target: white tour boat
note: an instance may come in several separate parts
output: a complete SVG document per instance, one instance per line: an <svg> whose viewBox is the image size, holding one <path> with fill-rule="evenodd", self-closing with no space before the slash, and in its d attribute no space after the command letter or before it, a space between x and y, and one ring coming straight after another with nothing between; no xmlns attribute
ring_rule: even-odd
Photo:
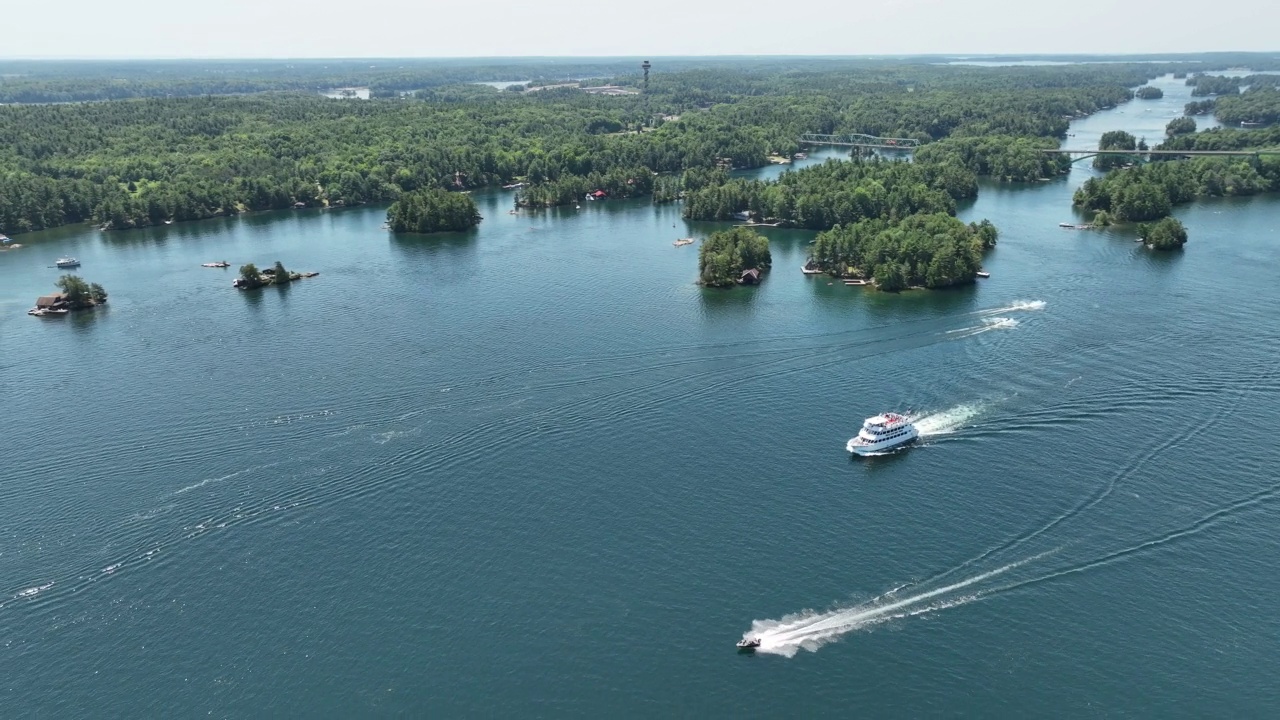
<svg viewBox="0 0 1280 720"><path fill-rule="evenodd" d="M846 448L849 452L860 455L876 454L913 442L919 437L919 432L907 415L892 413L884 413L879 415L866 419L857 436L848 441Z"/></svg>
<svg viewBox="0 0 1280 720"><path fill-rule="evenodd" d="M71 268L78 267L80 264L78 260L73 257L63 257L56 260L55 264L57 268Z"/></svg>

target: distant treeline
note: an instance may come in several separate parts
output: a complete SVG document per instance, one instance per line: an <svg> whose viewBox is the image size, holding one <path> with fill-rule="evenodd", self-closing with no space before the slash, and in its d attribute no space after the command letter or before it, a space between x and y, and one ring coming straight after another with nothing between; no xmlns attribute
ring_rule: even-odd
<svg viewBox="0 0 1280 720"><path fill-rule="evenodd" d="M357 101L284 93L0 107L0 232L11 234L85 220L115 229L272 208L328 206L393 201L404 193L428 187L456 190L522 181L530 184L520 195L527 204L546 205L580 200L584 192L603 189L613 198L652 190L652 173L698 172L763 166L771 153L793 154L803 132L860 132L933 141L952 137L956 142L933 151L937 167L952 168L951 181L966 183L975 171L1026 180L1058 171L1053 162L1027 152L1065 133L1068 119L1123 101L1157 69L1143 65L989 68L802 59L730 68L713 63L688 71L656 73L647 94L613 97L589 95L572 88L515 94L481 86L442 85L406 99ZM443 63L431 71L453 75L495 72L492 66ZM660 194L670 197L686 191L658 178ZM294 70L277 63L272 72L287 78ZM79 79L100 84L101 75ZM989 139L1008 135L1009 143Z"/></svg>

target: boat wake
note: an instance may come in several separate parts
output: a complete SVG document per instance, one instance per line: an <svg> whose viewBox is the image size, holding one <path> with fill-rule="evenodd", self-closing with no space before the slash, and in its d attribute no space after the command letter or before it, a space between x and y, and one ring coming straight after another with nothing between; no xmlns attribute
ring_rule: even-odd
<svg viewBox="0 0 1280 720"><path fill-rule="evenodd" d="M970 403L959 405L940 412L916 415L912 420L921 437L926 437L953 433L961 429L984 411L985 407L982 403Z"/></svg>
<svg viewBox="0 0 1280 720"><path fill-rule="evenodd" d="M792 657L802 649L814 651L850 632L896 619L917 616L1011 593L1033 586L1103 567L1188 541L1221 525L1238 522L1241 516L1262 510L1280 500L1280 483L1274 483L1220 505L1194 521L1118 548L1081 560L1067 559L1066 563L1045 568L1031 576L1014 577L999 584L981 583L1060 551L1072 543L1062 544L1052 549L932 590L922 591L906 597L897 595L905 586L900 586L867 602L822 613L806 611L785 616L777 620L754 620L750 630L742 636L761 639L757 651ZM944 577L1014 547L1017 543L1005 545L924 581L916 587L935 585ZM1057 525L1056 519L1028 537L1033 537Z"/></svg>
<svg viewBox="0 0 1280 720"><path fill-rule="evenodd" d="M896 619L921 615L968 603L981 597L978 593L945 596L995 577L1047 554L1043 553L943 587L900 598L897 594L901 587L861 604L820 613L805 611L785 616L777 620L753 620L752 628L743 637L758 638L761 642L756 651L792 657L802 649L813 651L847 633Z"/></svg>
<svg viewBox="0 0 1280 720"><path fill-rule="evenodd" d="M991 317L982 319L981 324L967 327L945 331L947 335L951 335L957 338L966 338L975 335L995 330L1010 329L1017 327L1019 323L1016 319L1005 317Z"/></svg>

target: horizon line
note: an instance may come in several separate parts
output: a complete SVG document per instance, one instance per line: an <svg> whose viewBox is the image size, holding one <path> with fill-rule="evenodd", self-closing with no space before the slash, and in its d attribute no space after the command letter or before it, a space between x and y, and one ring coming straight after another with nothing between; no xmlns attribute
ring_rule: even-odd
<svg viewBox="0 0 1280 720"><path fill-rule="evenodd" d="M764 58L783 59L856 59L879 60L922 58L975 59L996 58L1035 58L1039 59L1100 57L1111 58L1148 58L1153 57L1186 58L1217 55L1273 55L1280 59L1280 49L1272 50L1223 50L1156 52L992 52L841 54L743 53L660 55L625 54L617 55L513 55L367 56L363 55L343 56L216 56L150 56L50 55L0 56L0 62L62 62L95 61L134 62L174 61L184 62L215 61L251 62L260 61L286 62L293 61L445 61L516 60L621 61L659 58L672 60Z"/></svg>

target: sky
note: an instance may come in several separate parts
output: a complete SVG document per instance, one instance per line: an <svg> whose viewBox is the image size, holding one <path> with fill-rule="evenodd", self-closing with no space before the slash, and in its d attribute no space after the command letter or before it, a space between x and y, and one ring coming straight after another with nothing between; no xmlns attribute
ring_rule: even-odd
<svg viewBox="0 0 1280 720"><path fill-rule="evenodd" d="M1073 0L1064 3L1029 0L790 0L765 3L736 0L650 0L628 3L581 0L229 0L199 3L181 0L13 0L0 14L0 58L210 58L592 56L981 54L1082 53L1130 54L1220 51L1280 51L1280 0L1235 0L1218 12L1212 4L1182 0Z"/></svg>

